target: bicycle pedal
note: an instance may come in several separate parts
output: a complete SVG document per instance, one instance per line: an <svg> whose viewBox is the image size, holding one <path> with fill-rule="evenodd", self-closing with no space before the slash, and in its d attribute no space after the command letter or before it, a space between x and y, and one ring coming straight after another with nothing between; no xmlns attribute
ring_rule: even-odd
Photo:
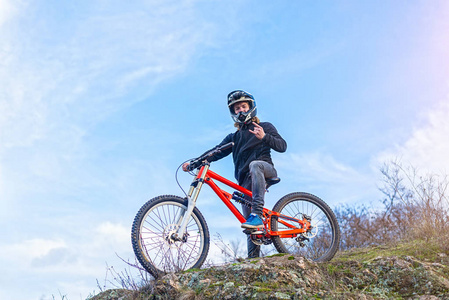
<svg viewBox="0 0 449 300"><path fill-rule="evenodd" d="M263 231L259 230L254 230L256 231L252 231L251 234L254 235L258 235L263 234Z"/></svg>
<svg viewBox="0 0 449 300"><path fill-rule="evenodd" d="M255 228L257 229L247 229L243 230L243 233L248 234L263 234L263 231L259 229Z"/></svg>

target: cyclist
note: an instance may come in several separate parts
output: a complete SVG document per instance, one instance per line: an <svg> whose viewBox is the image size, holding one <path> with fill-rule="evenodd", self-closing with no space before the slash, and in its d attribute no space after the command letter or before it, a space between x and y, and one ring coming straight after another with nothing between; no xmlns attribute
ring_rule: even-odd
<svg viewBox="0 0 449 300"><path fill-rule="evenodd" d="M244 215L246 222L242 224L242 228L249 229L255 229L263 227L263 223L261 217L264 204L265 184L266 186L265 178L270 178L277 177L277 172L272 161L270 151L272 149L278 152L285 152L287 145L285 141L279 134L274 126L268 122L261 122L257 116L257 108L255 98L249 93L242 90L237 90L228 94L227 103L232 119L234 120L237 131L226 136L220 144L205 153L230 142L234 143L233 147L216 154L208 159L210 162L218 160L228 155L232 152L235 169L235 176L240 186L252 191L252 205L251 209L242 205ZM248 258L260 257L260 246L253 244L248 234ZM188 170L189 163L185 163L183 167L184 172Z"/></svg>

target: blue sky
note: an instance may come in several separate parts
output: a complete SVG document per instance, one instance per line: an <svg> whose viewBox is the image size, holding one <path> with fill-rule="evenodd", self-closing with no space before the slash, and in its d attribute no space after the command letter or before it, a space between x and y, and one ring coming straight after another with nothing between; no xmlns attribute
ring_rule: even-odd
<svg viewBox="0 0 449 300"><path fill-rule="evenodd" d="M107 264L118 270L127 268L116 256L133 260L129 231L135 214L145 201L160 194L182 194L174 181L174 173L180 163L214 146L234 128L225 103L227 92L244 88L256 97L260 119L273 123L288 143L287 153L273 155L282 183L272 188L265 205L271 208L281 195L294 191L308 191L320 196L333 207L342 204L376 203L381 198L379 166L393 157L436 174L446 174L449 167L449 100L449 3L445 1L288 1L277 3L270 1L134 1L132 5L124 1L22 1L0 0L0 223L2 230L0 241L0 299L50 299L61 294L71 299L85 299L105 277ZM238 223L205 187L198 206L208 220L211 236L219 233L228 241L244 238ZM232 160L227 158L214 164L213 169L228 178L233 178ZM182 173L180 181L187 185L191 177ZM214 258L219 251L213 246L209 257Z"/></svg>

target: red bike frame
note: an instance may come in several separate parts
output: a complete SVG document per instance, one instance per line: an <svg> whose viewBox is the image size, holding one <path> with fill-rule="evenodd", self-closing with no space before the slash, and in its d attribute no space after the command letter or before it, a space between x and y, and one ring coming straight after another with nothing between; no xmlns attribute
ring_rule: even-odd
<svg viewBox="0 0 449 300"><path fill-rule="evenodd" d="M207 163L201 167L196 177L189 193L191 197L196 187L197 191L195 197L195 202L201 188L202 183L207 183L217 195L241 223L247 222L246 220L239 210L234 205L231 201L233 195L218 187L214 180L216 180L230 187L235 190L239 191L252 198L252 192L225 178L210 170L209 169L210 165ZM295 237L299 234L305 233L312 228L311 224L306 218L300 219L290 217L268 209L263 207L263 214L262 218L266 232L266 236L278 236L282 238ZM278 223L285 225L288 229L277 231L271 231L271 221L273 216L277 217Z"/></svg>

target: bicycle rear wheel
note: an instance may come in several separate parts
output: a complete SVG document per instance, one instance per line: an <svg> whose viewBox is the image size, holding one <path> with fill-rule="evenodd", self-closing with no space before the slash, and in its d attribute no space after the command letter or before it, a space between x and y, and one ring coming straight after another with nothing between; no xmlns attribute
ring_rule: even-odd
<svg viewBox="0 0 449 300"><path fill-rule="evenodd" d="M295 192L287 195L281 198L275 205L273 210L287 216L303 220L304 216L311 217L310 221L313 227L311 231L293 238L282 238L278 236L273 237L273 243L276 249L280 253L289 253L305 257L315 261L328 261L333 258L338 249L340 240L340 231L338 222L333 212L325 202L316 196L306 193ZM271 226L271 231L280 231L290 229L286 225L282 224L278 218L273 216ZM297 227L298 223L290 220L282 219L282 221Z"/></svg>
<svg viewBox="0 0 449 300"><path fill-rule="evenodd" d="M187 200L176 196L167 195L154 198L145 203L135 217L132 228L132 244L135 255L142 266L152 275L156 278L168 272L175 272L192 268L199 268L203 263L208 253L210 240L208 228L203 216L197 208L194 209L190 219L187 224L186 233L182 241L175 241L169 237L179 228L187 208Z"/></svg>

